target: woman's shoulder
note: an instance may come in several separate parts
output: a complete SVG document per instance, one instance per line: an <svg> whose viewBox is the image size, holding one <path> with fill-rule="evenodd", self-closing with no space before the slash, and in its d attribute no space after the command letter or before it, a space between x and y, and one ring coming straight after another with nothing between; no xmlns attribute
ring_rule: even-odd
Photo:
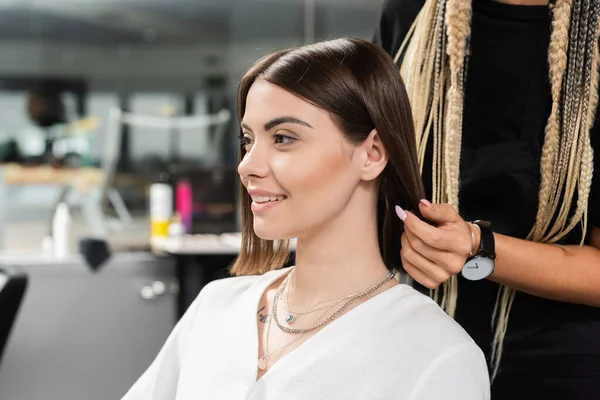
<svg viewBox="0 0 600 400"><path fill-rule="evenodd" d="M400 284L370 300L376 300L357 314L343 326L345 332L353 332L331 338L327 345L337 354L352 347L352 354L345 354L344 365L353 365L360 363L367 369L380 371L394 383L395 392L400 387L407 392L415 393L412 398L418 399L431 398L425 389L447 385L459 385L453 388L460 394L458 387L464 388L466 386L482 393L489 389L488 372L484 355L481 350L458 323L451 318L431 299L405 284ZM366 385L381 385L382 375L374 373L363 379ZM466 395L461 397L449 396L447 398L483 399L488 397L478 395L474 396ZM441 395L434 398L445 398Z"/></svg>
<svg viewBox="0 0 600 400"><path fill-rule="evenodd" d="M404 330L401 340L389 338L391 350L403 355L405 365L409 365L414 378L413 398L440 398L489 399L489 371L484 353L462 327L452 318L431 298L406 285L404 286L406 311L396 314L397 331ZM445 393L449 386L453 388L454 393ZM400 369L397 365L390 365L390 368Z"/></svg>
<svg viewBox="0 0 600 400"><path fill-rule="evenodd" d="M404 354L415 365L427 366L446 356L449 352L458 350L477 353L483 360L483 354L477 345L464 329L439 306L434 300L405 284L399 284L392 296L387 297L381 306L371 317L374 324L381 325L378 329L378 340L384 343L390 350Z"/></svg>
<svg viewBox="0 0 600 400"><path fill-rule="evenodd" d="M212 307L220 305L225 306L229 305L240 299L244 295L256 289L267 281L271 281L282 274L287 269L280 269L267 272L261 275L249 275L228 277L212 281L203 287L198 297L201 298L201 303L208 304Z"/></svg>

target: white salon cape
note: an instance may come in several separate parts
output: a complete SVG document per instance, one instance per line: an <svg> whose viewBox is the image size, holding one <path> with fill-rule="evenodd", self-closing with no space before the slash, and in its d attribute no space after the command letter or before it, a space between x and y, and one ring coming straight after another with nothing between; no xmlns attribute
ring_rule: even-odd
<svg viewBox="0 0 600 400"><path fill-rule="evenodd" d="M483 353L461 327L449 317L429 298L419 293L409 286L401 284L379 294L339 317L275 363L260 379L256 380L258 355L257 308L264 291L288 270L270 271L262 276L228 278L212 282L205 287L176 326L154 361L123 398L123 400L302 400L310 399L345 400L393 399L398 400L486 400L490 398L489 377Z"/></svg>

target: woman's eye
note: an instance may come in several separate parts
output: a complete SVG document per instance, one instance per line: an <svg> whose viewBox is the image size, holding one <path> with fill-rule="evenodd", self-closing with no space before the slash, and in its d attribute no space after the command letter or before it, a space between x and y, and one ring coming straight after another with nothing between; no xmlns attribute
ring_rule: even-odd
<svg viewBox="0 0 600 400"><path fill-rule="evenodd" d="M239 139L242 147L247 148L253 143L253 141L249 136L245 135L240 135Z"/></svg>
<svg viewBox="0 0 600 400"><path fill-rule="evenodd" d="M274 136L276 145L277 144L281 144L285 145L294 143L297 140L294 138L281 134L275 134Z"/></svg>

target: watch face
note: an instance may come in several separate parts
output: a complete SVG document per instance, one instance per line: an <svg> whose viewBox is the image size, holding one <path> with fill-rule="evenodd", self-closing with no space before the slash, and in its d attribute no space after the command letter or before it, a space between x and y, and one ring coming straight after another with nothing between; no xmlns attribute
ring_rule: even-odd
<svg viewBox="0 0 600 400"><path fill-rule="evenodd" d="M469 280L475 281L479 280L484 279L490 275L494 270L494 261L487 257L474 257L466 262L462 270L463 277Z"/></svg>

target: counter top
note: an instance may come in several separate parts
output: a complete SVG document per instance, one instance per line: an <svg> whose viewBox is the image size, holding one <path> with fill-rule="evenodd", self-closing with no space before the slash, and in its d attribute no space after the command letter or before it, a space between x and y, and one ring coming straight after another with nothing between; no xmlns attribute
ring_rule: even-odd
<svg viewBox="0 0 600 400"><path fill-rule="evenodd" d="M179 255L208 254L238 254L241 247L241 233L236 232L232 233L224 233L219 235L209 234L184 235L180 236L161 238L151 238L150 243L152 247L155 251ZM296 245L296 240L290 240L290 249L294 250Z"/></svg>

